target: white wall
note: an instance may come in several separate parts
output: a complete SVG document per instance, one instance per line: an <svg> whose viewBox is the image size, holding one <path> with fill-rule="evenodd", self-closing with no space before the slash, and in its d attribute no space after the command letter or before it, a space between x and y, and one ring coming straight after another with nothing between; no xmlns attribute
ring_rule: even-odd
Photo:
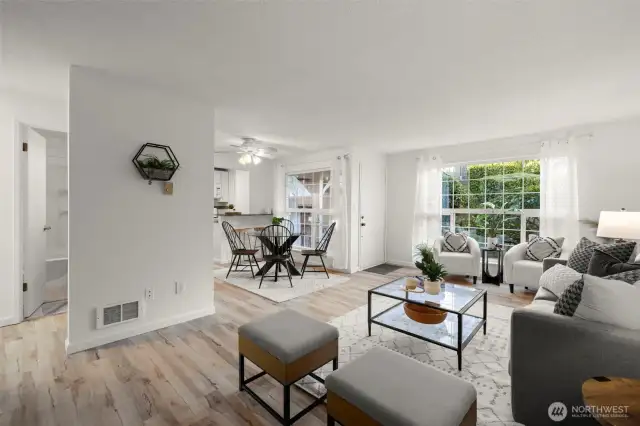
<svg viewBox="0 0 640 426"><path fill-rule="evenodd" d="M126 80L91 69L73 66L70 73L69 139L69 188L70 202L68 352L74 352L213 313L213 243L212 238L214 129L213 108L174 94L162 92L141 82ZM174 177L174 195L164 195L159 182L149 185L138 173L130 161L143 142L152 142L171 146L181 165ZM144 303L144 316L132 323L96 330L95 309L106 304L144 299L146 288L153 288L155 298ZM174 289L176 280L187 287L177 296Z"/></svg>
<svg viewBox="0 0 640 426"><path fill-rule="evenodd" d="M215 167L221 168L232 169L245 170L249 171L250 192L249 209L246 213L269 213L273 210L274 185L274 160L264 159L259 165L244 166L238 163L238 154L218 153L215 158Z"/></svg>
<svg viewBox="0 0 640 426"><path fill-rule="evenodd" d="M15 135L17 121L31 126L60 131L67 131L67 107L65 101L41 98L27 94L0 90L0 192L2 199L0 206L0 326L19 322L22 318L21 305L22 296L21 287L21 268L22 258L20 237L21 221L19 206L20 194L17 184L20 175L19 160L22 153Z"/></svg>
<svg viewBox="0 0 640 426"><path fill-rule="evenodd" d="M446 163L503 159L513 157L534 156L539 153L540 142L546 138L560 138L569 135L577 136L579 176L579 206L581 218L597 219L601 210L618 210L623 207L630 211L640 211L640 199L637 195L638 179L638 165L640 161L640 117L605 123L590 124L548 132L505 139L434 148L427 152L440 154ZM412 151L387 156L387 261L400 264L409 264L412 260L411 240L415 195L417 164L416 158L428 151ZM583 226L582 235L589 237L593 236L593 231Z"/></svg>

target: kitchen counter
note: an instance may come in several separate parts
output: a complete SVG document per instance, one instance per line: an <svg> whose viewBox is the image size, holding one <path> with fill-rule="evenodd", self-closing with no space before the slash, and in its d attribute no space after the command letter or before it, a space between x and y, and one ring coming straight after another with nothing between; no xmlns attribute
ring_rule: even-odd
<svg viewBox="0 0 640 426"><path fill-rule="evenodd" d="M231 255L229 245L222 227L222 222L229 222L234 228L239 229L268 226L272 224L273 214L244 214L240 215L233 215L229 216L221 215L214 218L214 231L213 235L214 245L214 261L221 263L227 263L231 261Z"/></svg>

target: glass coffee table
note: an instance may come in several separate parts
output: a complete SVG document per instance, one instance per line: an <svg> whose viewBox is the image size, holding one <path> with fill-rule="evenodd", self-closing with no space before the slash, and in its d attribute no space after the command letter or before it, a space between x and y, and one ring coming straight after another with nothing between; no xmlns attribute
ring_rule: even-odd
<svg viewBox="0 0 640 426"><path fill-rule="evenodd" d="M371 327L373 323L416 338L425 341L456 351L458 356L458 369L462 370L462 351L481 328L486 336L487 312L487 291L469 286L446 283L442 285L439 295L431 295L426 292L420 293L404 291L406 277L394 281L369 290L368 295L368 335L371 336ZM426 305L437 310L447 312L446 318L440 324L425 324L414 321L405 314L403 303ZM400 301L378 313L372 313L372 296L379 296ZM482 299L483 306L483 317L468 314L467 311Z"/></svg>

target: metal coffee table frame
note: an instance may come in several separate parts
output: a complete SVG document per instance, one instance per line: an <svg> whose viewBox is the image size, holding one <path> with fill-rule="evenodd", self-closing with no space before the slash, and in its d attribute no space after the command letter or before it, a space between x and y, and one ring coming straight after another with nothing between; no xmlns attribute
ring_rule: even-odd
<svg viewBox="0 0 640 426"><path fill-rule="evenodd" d="M457 346L449 345L424 336L419 335L385 323L378 320L379 317L392 310L397 308L405 303L410 303L424 307L425 303L409 299L408 295L413 293L405 292L406 297L404 298L376 291L381 288L397 282L399 286L404 278L392 282L384 284L368 291L368 335L371 336L371 328L372 324L391 329L400 333L456 351L458 358L458 370L462 370L462 351L474 337L482 326L483 332L486 336L487 324L487 291L483 289L474 297L462 308L457 311L429 304L427 305L435 309L453 314L457 316ZM400 302L372 316L372 296L374 295L399 300ZM479 317L465 313L476 303L483 298L483 317ZM465 337L463 334L463 320L464 316L474 318L477 320L475 325ZM433 327L437 325L423 324L424 327ZM454 336L451 332L449 335Z"/></svg>

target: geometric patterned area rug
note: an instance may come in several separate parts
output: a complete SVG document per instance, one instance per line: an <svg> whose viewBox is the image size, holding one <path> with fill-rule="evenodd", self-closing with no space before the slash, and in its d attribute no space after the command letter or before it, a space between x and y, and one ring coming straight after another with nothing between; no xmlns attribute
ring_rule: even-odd
<svg viewBox="0 0 640 426"><path fill-rule="evenodd" d="M258 288L260 284L260 277L252 278L250 271L245 271L231 272L228 278L225 278L228 268L214 269L214 277L233 285L260 296L278 303L286 301L303 296L349 281L349 275L343 275L329 274L329 279L323 274L312 273L305 276L303 280L298 276L292 276L293 289L286 275L279 277L276 283L272 277L265 278L260 289Z"/></svg>
<svg viewBox="0 0 640 426"><path fill-rule="evenodd" d="M509 353L510 319L513 308L488 303L487 336L480 330L463 351L462 371L457 370L457 352L372 324L372 337L367 337L367 305L362 306L329 322L340 330L340 349L339 362L341 366L359 357L375 346L381 346L399 352L444 372L461 378L473 384L477 392L478 425L519 425L513 421L511 410L510 377L508 371ZM297 384L317 394L324 392L324 387L311 379L305 378ZM398 302L387 299L374 300L373 313L377 312ZM480 301L468 312L482 317L482 304ZM332 369L330 363L315 373L324 378ZM429 384L425 382L424 395L428 399L429 391ZM408 322L412 321L405 317Z"/></svg>

